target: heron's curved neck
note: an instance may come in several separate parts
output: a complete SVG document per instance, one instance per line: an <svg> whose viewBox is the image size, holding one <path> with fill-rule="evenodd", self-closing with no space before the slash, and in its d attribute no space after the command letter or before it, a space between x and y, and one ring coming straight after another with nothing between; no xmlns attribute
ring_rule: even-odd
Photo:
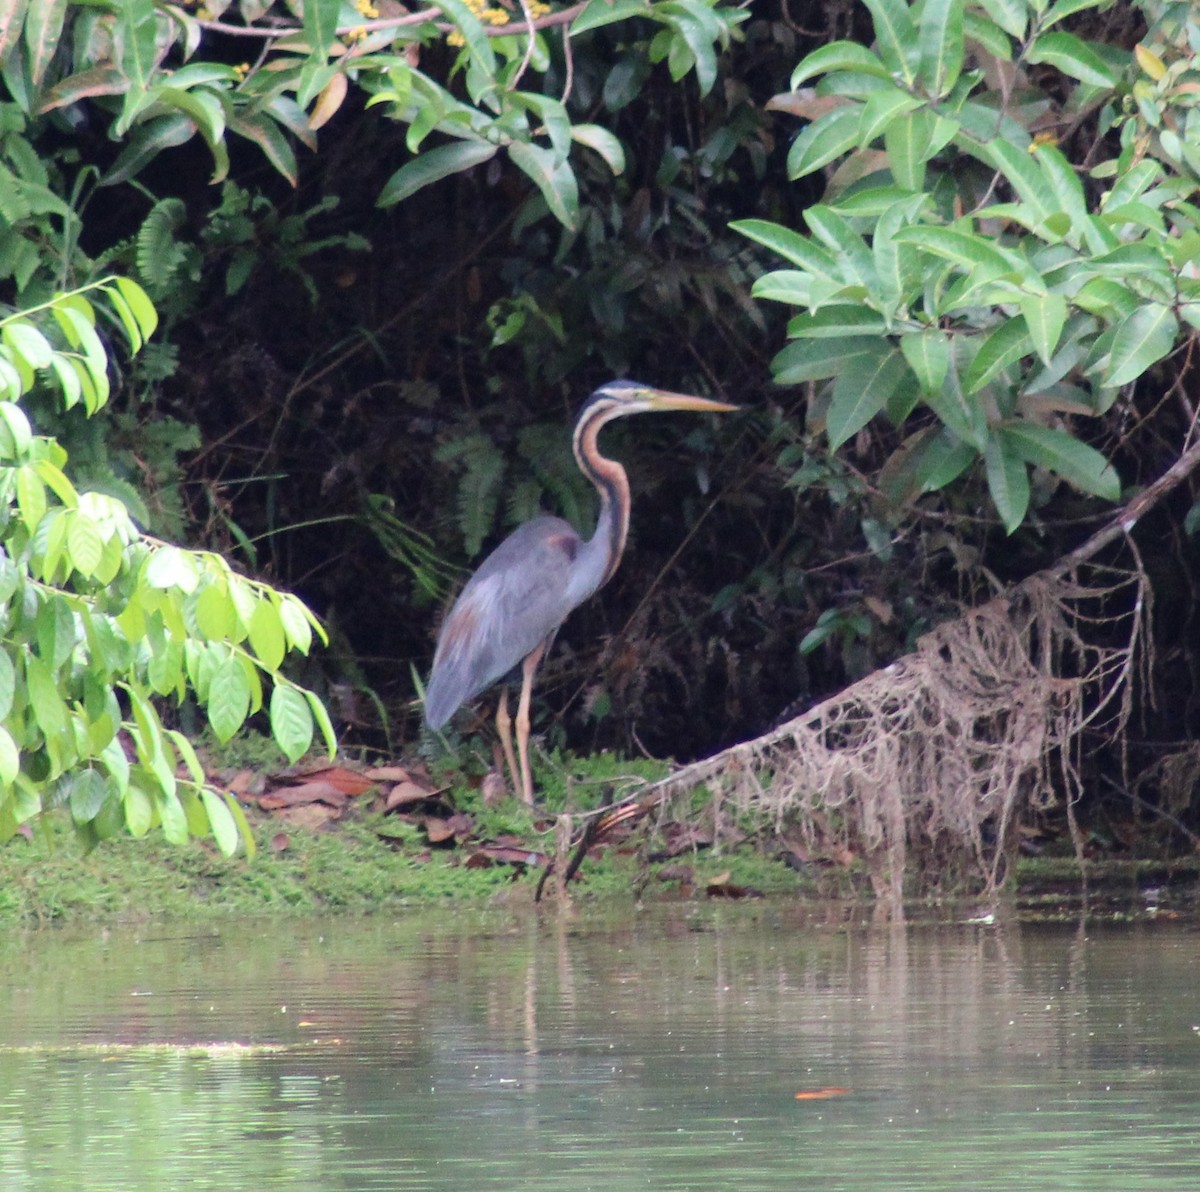
<svg viewBox="0 0 1200 1192"><path fill-rule="evenodd" d="M579 467L596 488L600 498L600 509L594 536L585 545L594 579L594 591L608 581L618 566L624 550L629 526L630 496L628 481L624 468L618 463L601 455L598 446L598 434L603 425L615 415L611 409L597 407L577 425L573 441L574 453Z"/></svg>

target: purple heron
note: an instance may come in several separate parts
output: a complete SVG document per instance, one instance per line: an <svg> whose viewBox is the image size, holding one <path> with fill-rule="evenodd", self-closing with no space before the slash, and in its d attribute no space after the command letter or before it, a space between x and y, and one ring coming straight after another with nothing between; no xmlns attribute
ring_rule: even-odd
<svg viewBox="0 0 1200 1192"><path fill-rule="evenodd" d="M566 616L610 579L622 558L629 526L630 490L623 466L600 454L597 440L601 428L611 421L632 414L660 411L729 411L737 408L727 403L665 391L623 379L598 388L583 405L573 433L573 451L579 467L596 488L601 502L595 533L586 542L566 520L542 515L519 527L490 554L467 582L441 627L425 701L425 721L434 731L446 724L457 709L520 666L522 681L515 722L518 758L514 756L506 686L500 695L496 720L505 759L517 789L528 804L534 801L528 755L530 696L535 673Z"/></svg>

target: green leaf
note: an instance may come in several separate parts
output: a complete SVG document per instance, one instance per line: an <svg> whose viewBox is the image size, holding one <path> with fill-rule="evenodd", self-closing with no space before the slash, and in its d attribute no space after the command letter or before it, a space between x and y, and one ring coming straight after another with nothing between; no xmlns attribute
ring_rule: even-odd
<svg viewBox="0 0 1200 1192"><path fill-rule="evenodd" d="M302 602L289 593L280 594L278 608L279 616L290 646L307 656L312 642L312 629L307 611Z"/></svg>
<svg viewBox="0 0 1200 1192"><path fill-rule="evenodd" d="M20 754L17 746L12 736L6 727L0 724L0 783L5 787L11 786L15 780L20 770Z"/></svg>
<svg viewBox="0 0 1200 1192"><path fill-rule="evenodd" d="M794 70L790 82L791 89L795 91L807 80L817 75L840 71L865 74L882 79L891 79L891 72L876 54L858 42L845 40L839 40L825 45L807 55Z"/></svg>
<svg viewBox="0 0 1200 1192"><path fill-rule="evenodd" d="M952 90L961 73L963 62L963 0L925 0L919 19L920 70L929 91L936 98L942 98Z"/></svg>
<svg viewBox="0 0 1200 1192"><path fill-rule="evenodd" d="M804 128L792 144L787 159L787 175L794 180L813 172L854 148L858 143L863 110L858 103L835 108Z"/></svg>
<svg viewBox="0 0 1200 1192"><path fill-rule="evenodd" d="M969 271L985 268L998 273L1012 273L1020 266L990 240L980 235L951 228L909 225L898 229L894 235L896 240L915 245L919 248L950 261Z"/></svg>
<svg viewBox="0 0 1200 1192"><path fill-rule="evenodd" d="M1110 501L1119 500L1121 488L1118 473L1103 455L1089 445L1060 430L1031 423L1013 423L1002 428L1000 432L1022 458L1028 462L1053 472L1083 491Z"/></svg>
<svg viewBox="0 0 1200 1192"><path fill-rule="evenodd" d="M768 248L792 263L818 276L835 280L842 280L836 261L830 253L799 232L768 221L753 219L734 221L730 225L731 229Z"/></svg>
<svg viewBox="0 0 1200 1192"><path fill-rule="evenodd" d="M858 363L865 357L874 359L878 352L879 338L872 336L849 336L842 338L828 338L804 339L788 344L773 359L771 366L774 382L780 385L791 385L834 377Z"/></svg>
<svg viewBox="0 0 1200 1192"><path fill-rule="evenodd" d="M1053 209L1047 202L1047 189L1044 175L1034 162L1027 148L1020 147L1001 137L994 137L972 150L983 160L1001 172L1016 192L1022 203L1029 208L1035 222L1040 225L1053 213Z"/></svg>
<svg viewBox="0 0 1200 1192"><path fill-rule="evenodd" d="M448 176L471 168L494 157L499 146L485 141L470 140L457 142L425 151L394 173L383 188L377 201L378 206L387 207L403 200L425 187Z"/></svg>
<svg viewBox="0 0 1200 1192"><path fill-rule="evenodd" d="M553 151L537 145L515 140L508 148L509 157L538 187L550 211L564 227L572 230L578 225L579 211L578 188L574 173L567 162L559 159Z"/></svg>
<svg viewBox="0 0 1200 1192"><path fill-rule="evenodd" d="M221 792L224 801L237 826L242 843L246 853L247 859L253 859L258 849L250 826L240 803L234 795L228 792Z"/></svg>
<svg viewBox="0 0 1200 1192"><path fill-rule="evenodd" d="M633 17L643 17L648 15L649 5L646 0L615 0L611 3L607 0L592 0L571 24L571 33L574 35L615 22L625 21Z"/></svg>
<svg viewBox="0 0 1200 1192"><path fill-rule="evenodd" d="M34 466L24 465L16 470L16 492L18 505L23 520L32 534L45 515L47 508L45 487Z"/></svg>
<svg viewBox="0 0 1200 1192"><path fill-rule="evenodd" d="M1033 342L1024 321L1014 319L1002 323L986 335L963 377L963 385L967 395L973 395L990 383L1001 373L1033 350Z"/></svg>
<svg viewBox="0 0 1200 1192"><path fill-rule="evenodd" d="M936 394L941 391L945 382L951 354L951 341L946 333L935 328L929 328L924 331L903 336L900 341L900 347L905 359L916 376L924 394Z"/></svg>
<svg viewBox="0 0 1200 1192"><path fill-rule="evenodd" d="M905 84L910 85L915 81L911 63L918 49L917 32L906 0L863 0L873 19L880 55L889 70L901 76Z"/></svg>
<svg viewBox="0 0 1200 1192"><path fill-rule="evenodd" d="M12 710L14 699L16 680L16 675L14 666L8 650L0 650L0 721L6 720Z"/></svg>
<svg viewBox="0 0 1200 1192"><path fill-rule="evenodd" d="M921 192L924 186L925 164L928 159L933 129L933 116L928 110L922 109L892 119L884 131L884 147L889 168L897 184L910 192Z"/></svg>
<svg viewBox="0 0 1200 1192"><path fill-rule="evenodd" d="M934 439L929 440L914 470L914 479L922 492L935 492L947 486L964 473L975 461L979 454L974 448L958 439L948 428L943 427Z"/></svg>
<svg viewBox="0 0 1200 1192"><path fill-rule="evenodd" d="M173 791L166 791L158 793L157 804L158 816L165 839L170 843L177 846L185 845L189 839L189 830L187 816L177 794Z"/></svg>
<svg viewBox="0 0 1200 1192"><path fill-rule="evenodd" d="M1178 335L1178 319L1169 307L1155 303L1146 303L1135 310L1117 326L1103 382L1107 386L1120 386L1134 381L1172 350Z"/></svg>
<svg viewBox="0 0 1200 1192"><path fill-rule="evenodd" d="M51 345L42 333L31 323L23 319L4 321L2 328L2 341L11 348L13 352L33 370L48 368L54 355Z"/></svg>
<svg viewBox="0 0 1200 1192"><path fill-rule="evenodd" d="M24 39L29 69L30 81L36 86L40 85L47 69L60 43L67 10L66 0L31 0L24 20Z"/></svg>
<svg viewBox="0 0 1200 1192"><path fill-rule="evenodd" d="M125 792L123 802L126 826L133 837L139 838L145 835L153 824L154 808L150 795L138 784L132 782Z"/></svg>
<svg viewBox="0 0 1200 1192"><path fill-rule="evenodd" d="M304 0L303 9L303 20L306 39L313 54L323 57L328 55L335 37L342 0Z"/></svg>
<svg viewBox="0 0 1200 1192"><path fill-rule="evenodd" d="M218 740L223 743L231 739L241 727L249 713L251 694L249 682L241 664L236 657L230 656L225 659L213 674L209 688L207 709L209 722Z"/></svg>
<svg viewBox="0 0 1200 1192"><path fill-rule="evenodd" d="M571 139L590 148L601 156L615 176L623 175L625 168L625 152L621 141L611 132L599 125L585 123L573 125L570 130Z"/></svg>
<svg viewBox="0 0 1200 1192"><path fill-rule="evenodd" d="M1048 63L1069 76L1087 84L1107 89L1117 86L1118 78L1106 61L1086 42L1073 34L1065 32L1051 32L1039 36L1026 51L1026 60L1033 64Z"/></svg>
<svg viewBox="0 0 1200 1192"><path fill-rule="evenodd" d="M251 647L260 661L268 670L275 671L282 662L286 651L285 633L278 611L268 598L262 598L258 602L251 617L248 629L248 636Z"/></svg>
<svg viewBox="0 0 1200 1192"><path fill-rule="evenodd" d="M1057 347L1067 317L1067 301L1061 295L1048 293L1040 295L1026 295L1021 297L1019 304L1032 342L1043 362L1049 364Z"/></svg>
<svg viewBox="0 0 1200 1192"><path fill-rule="evenodd" d="M886 341L879 340L874 355L863 355L835 379L830 405L826 418L826 430L831 449L835 449L854 435L885 407L891 394L905 378L907 371L899 352Z"/></svg>
<svg viewBox="0 0 1200 1192"><path fill-rule="evenodd" d="M104 545L98 528L93 520L77 510L72 510L66 515L69 519L66 537L68 557L73 568L83 576L89 578L95 575L103 557Z"/></svg>
<svg viewBox="0 0 1200 1192"><path fill-rule="evenodd" d="M327 711L322 702L314 693L304 689L303 693L313 714L314 719L322 734L328 753L331 758L337 754L337 737Z"/></svg>
<svg viewBox="0 0 1200 1192"><path fill-rule="evenodd" d="M1031 7L1027 0L979 0L980 5L992 20L1012 37L1021 40L1025 37Z"/></svg>
<svg viewBox="0 0 1200 1192"><path fill-rule="evenodd" d="M228 807L219 794L205 786L200 792L200 798L207 816L213 837L220 851L226 856L232 856L236 850L239 838L239 831L235 820Z"/></svg>
<svg viewBox="0 0 1200 1192"><path fill-rule="evenodd" d="M1000 434L995 434L989 437L984 453L986 476L990 494L1007 532L1011 534L1021 525L1028 508L1030 493L1028 475L1025 461L1010 439Z"/></svg>
<svg viewBox="0 0 1200 1192"><path fill-rule="evenodd" d="M314 728L313 716L307 700L303 694L293 687L276 682L270 702L270 718L272 735L289 760L294 763L307 752L312 743Z"/></svg>
<svg viewBox="0 0 1200 1192"><path fill-rule="evenodd" d="M861 116L856 143L861 147L865 147L885 132L894 120L922 106L921 101L909 93L898 88L889 87L872 92L861 109Z"/></svg>

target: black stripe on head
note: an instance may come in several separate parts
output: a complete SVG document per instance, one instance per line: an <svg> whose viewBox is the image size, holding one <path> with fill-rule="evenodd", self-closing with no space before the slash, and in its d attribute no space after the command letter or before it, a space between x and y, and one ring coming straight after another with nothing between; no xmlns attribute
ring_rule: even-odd
<svg viewBox="0 0 1200 1192"><path fill-rule="evenodd" d="M643 383L625 379L619 379L608 382L599 387L588 397L581 404L576 416L576 423L581 422L593 406L601 402L619 402L624 398L630 397L637 391L647 388Z"/></svg>

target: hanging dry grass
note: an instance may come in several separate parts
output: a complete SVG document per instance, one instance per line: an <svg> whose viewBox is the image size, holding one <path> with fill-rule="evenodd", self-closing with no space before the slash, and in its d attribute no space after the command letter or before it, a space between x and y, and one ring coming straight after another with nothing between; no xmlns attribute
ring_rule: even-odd
<svg viewBox="0 0 1200 1192"><path fill-rule="evenodd" d="M717 837L734 818L798 832L814 853L849 850L866 861L876 893L889 902L900 902L908 873L922 885L949 870L992 891L1002 881L1020 817L1064 798L1069 807L1080 790L1079 750L1083 729L1098 727L1116 740L1128 721L1132 675L1142 634L1147 583L1139 568L1128 572L1104 571L1104 582L1087 585L1072 576L1040 575L921 638L916 651L764 735L674 773L652 795L657 804L703 784L710 790Z"/></svg>

